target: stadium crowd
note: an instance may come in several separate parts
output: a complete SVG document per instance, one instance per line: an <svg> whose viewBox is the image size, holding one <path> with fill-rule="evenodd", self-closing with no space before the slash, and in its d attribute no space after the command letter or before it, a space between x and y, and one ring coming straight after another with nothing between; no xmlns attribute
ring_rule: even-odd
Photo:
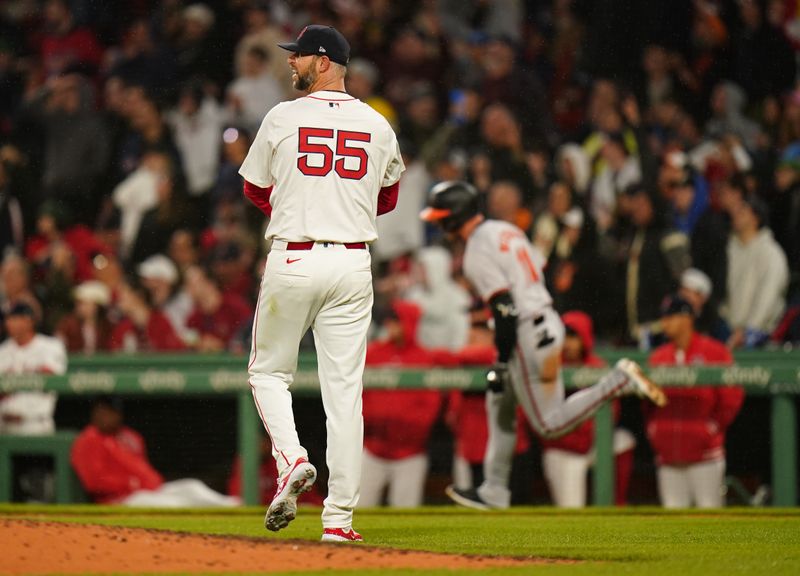
<svg viewBox="0 0 800 576"><path fill-rule="evenodd" d="M267 110L293 96L285 52L275 46L311 23L334 24L352 43L347 90L382 113L396 129L406 164L397 210L379 219L379 240L371 247L376 274L375 339L387 337L385 320L396 316L397 301L412 302L420 309L415 346L452 352L460 363L475 361L491 343L487 316L459 275L460 255L440 249L441 239L417 218L433 183L462 178L477 186L486 215L518 224L548 257L546 279L558 312L581 311L599 343L650 348L659 343L664 300L678 291L696 307L697 327L734 349L800 341L800 87L796 86L800 7L792 0L698 0L645 2L602 0L423 0L405 3L382 0L222 0L197 3L174 0L97 3L86 0L11 0L0 5L0 312L6 316L20 304L29 306L41 332L61 339L70 353L158 351L248 352L254 301L267 250L263 214L245 200L238 169Z"/></svg>

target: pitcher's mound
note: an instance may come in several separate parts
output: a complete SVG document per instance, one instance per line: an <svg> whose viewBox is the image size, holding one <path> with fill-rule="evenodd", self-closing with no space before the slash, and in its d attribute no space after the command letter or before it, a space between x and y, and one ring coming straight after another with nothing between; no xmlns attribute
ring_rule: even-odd
<svg viewBox="0 0 800 576"><path fill-rule="evenodd" d="M6 519L0 520L0 539L3 543L3 573L11 575L31 574L144 573L211 573L232 572L243 573L342 569L421 568L441 568L460 569L519 566L559 562L545 559L521 559L457 555L375 548L361 545L311 543L307 542L205 535L131 528Z"/></svg>

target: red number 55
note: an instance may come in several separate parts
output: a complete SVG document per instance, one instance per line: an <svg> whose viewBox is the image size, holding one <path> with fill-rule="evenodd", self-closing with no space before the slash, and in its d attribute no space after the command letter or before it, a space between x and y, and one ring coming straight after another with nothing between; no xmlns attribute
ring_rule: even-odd
<svg viewBox="0 0 800 576"><path fill-rule="evenodd" d="M327 175L333 167L341 178L359 180L365 176L367 171L368 155L366 149L350 146L349 142L371 142L371 134L360 132L342 130L336 131L336 143L335 152L326 142L322 142L318 140L333 140L335 131L332 129L299 127L298 153L303 155L298 157L297 164L298 168L304 175L322 177ZM312 154L322 156L322 165L314 166L309 164L309 158ZM345 168L345 158L356 158L359 162L355 169ZM334 155L338 158L334 163Z"/></svg>

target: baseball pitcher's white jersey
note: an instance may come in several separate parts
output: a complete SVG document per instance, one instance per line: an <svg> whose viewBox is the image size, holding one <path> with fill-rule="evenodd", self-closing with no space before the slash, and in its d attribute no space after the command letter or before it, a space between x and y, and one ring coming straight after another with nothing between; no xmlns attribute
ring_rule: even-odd
<svg viewBox="0 0 800 576"><path fill-rule="evenodd" d="M377 238L376 227L378 189L397 183L404 168L395 134L386 119L366 104L345 93L334 91L319 91L297 100L282 103L272 108L265 117L239 173L249 182L260 187L274 186L270 198L272 216L266 232L266 238L278 238L290 241L372 242Z"/></svg>
<svg viewBox="0 0 800 576"><path fill-rule="evenodd" d="M520 321L534 317L552 304L552 299L544 283L543 270L546 260L542 253L531 244L522 230L509 223L496 220L487 220L479 225L468 238L465 250L463 268L466 277L476 289L483 300L488 302L493 295L506 290L510 292L519 314Z"/></svg>

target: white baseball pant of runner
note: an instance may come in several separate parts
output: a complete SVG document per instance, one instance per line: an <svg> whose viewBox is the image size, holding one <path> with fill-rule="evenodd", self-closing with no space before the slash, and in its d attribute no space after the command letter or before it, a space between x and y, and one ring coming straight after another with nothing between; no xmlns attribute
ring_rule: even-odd
<svg viewBox="0 0 800 576"><path fill-rule="evenodd" d="M486 400L489 434L484 467L484 482L478 489L479 496L490 505L500 508L509 507L511 494L508 487L516 439L516 405L520 404L529 422L539 435L548 438L558 438L568 433L583 421L592 416L604 402L619 395L628 383L628 376L615 368L594 385L566 397L561 371L552 383L543 383L540 375L554 355L559 355L564 339L564 327L559 316L551 307L534 318L520 321L517 331L517 346L509 364L513 392L508 390L498 393L487 391Z"/></svg>
<svg viewBox="0 0 800 576"><path fill-rule="evenodd" d="M664 508L687 508L693 506L700 508L718 508L724 506L724 483L726 464L724 458L683 466L658 466L657 471L658 487L660 499Z"/></svg>
<svg viewBox="0 0 800 576"><path fill-rule="evenodd" d="M273 453L281 476L301 457L307 458L307 451L300 443L294 421L290 389L297 367L299 343L306 331L312 327L316 348L321 395L326 416L327 442L326 459L329 471L328 495L324 502L322 521L325 528L351 528L353 509L358 502L363 440L362 381L373 298L370 255L368 249L349 249L338 243L315 243L310 250L286 250L287 242L274 240L267 261L259 295L253 330L253 342L248 370L256 406L272 442Z"/></svg>

